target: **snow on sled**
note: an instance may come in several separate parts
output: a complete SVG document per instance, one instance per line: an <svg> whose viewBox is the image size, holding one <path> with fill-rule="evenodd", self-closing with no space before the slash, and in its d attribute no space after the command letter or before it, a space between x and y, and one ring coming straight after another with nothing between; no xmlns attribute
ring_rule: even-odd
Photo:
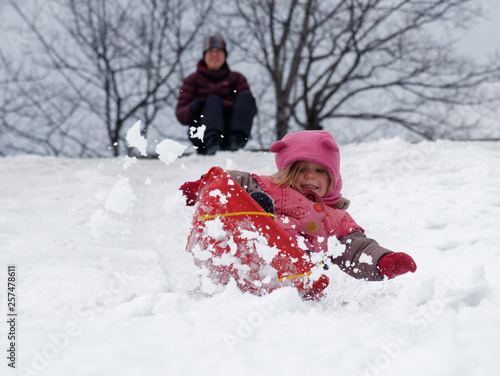
<svg viewBox="0 0 500 376"><path fill-rule="evenodd" d="M278 225L273 214L265 212L236 181L219 167L213 167L204 178L200 186L199 197L186 250L193 254L196 265L200 267L207 278L216 286L224 286L233 278L241 291L261 296L283 286L295 286L303 299L318 299L329 282L328 277L322 274L322 267L312 262L310 256Z"/></svg>

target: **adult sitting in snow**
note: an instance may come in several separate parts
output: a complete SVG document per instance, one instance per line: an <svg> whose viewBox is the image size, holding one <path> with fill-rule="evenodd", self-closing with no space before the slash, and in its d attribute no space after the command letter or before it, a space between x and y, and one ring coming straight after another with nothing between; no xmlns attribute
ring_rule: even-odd
<svg viewBox="0 0 500 376"><path fill-rule="evenodd" d="M227 53L225 40L219 34L204 38L203 58L197 63L197 71L186 78L181 86L176 109L177 119L184 125L189 125L189 138L199 154L213 155L219 150L235 151L245 146L250 135L253 119L256 113L256 105L247 80L241 73L230 70L226 61Z"/></svg>
<svg viewBox="0 0 500 376"><path fill-rule="evenodd" d="M376 241L365 236L363 230L344 209L349 205L341 195L340 155L338 146L330 133L326 131L303 131L286 135L283 140L275 142L270 149L275 155L278 172L271 176L263 176L237 171L228 172L266 211L275 210L276 219L288 234L306 246L309 252L328 252L328 237L335 236L345 247L345 251L339 256L330 256L331 261L348 274L358 279L375 280L390 278L416 270L416 265L413 259L405 253L391 251L380 246ZM180 188L187 198L187 205L194 205L201 180L194 182L187 182Z"/></svg>

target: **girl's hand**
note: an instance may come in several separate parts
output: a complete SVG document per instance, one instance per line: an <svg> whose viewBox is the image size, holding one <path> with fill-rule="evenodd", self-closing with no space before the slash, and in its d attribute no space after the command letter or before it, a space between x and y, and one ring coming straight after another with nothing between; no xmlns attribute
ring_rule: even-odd
<svg viewBox="0 0 500 376"><path fill-rule="evenodd" d="M179 188L183 193L186 198L186 205L189 206L194 206L198 197L198 192L202 179L198 179L200 180L190 182L186 182Z"/></svg>
<svg viewBox="0 0 500 376"><path fill-rule="evenodd" d="M408 255L404 253L400 252L391 253L384 256L378 261L377 266L378 271L381 276L391 279L399 275L404 274L408 272L415 272L417 268L416 264L412 258Z"/></svg>

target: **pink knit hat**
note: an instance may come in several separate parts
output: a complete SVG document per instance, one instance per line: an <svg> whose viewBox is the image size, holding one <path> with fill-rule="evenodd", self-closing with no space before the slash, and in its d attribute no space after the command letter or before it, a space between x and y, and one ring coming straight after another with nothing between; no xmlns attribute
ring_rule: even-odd
<svg viewBox="0 0 500 376"><path fill-rule="evenodd" d="M307 161L317 163L325 167L331 174L333 181L333 190L328 196L336 198L340 196L342 184L340 172L340 156L339 149L332 135L327 131L314 130L312 131L304 131L288 134L281 140L274 143L270 148L271 152L276 153L275 158L277 167L279 171L283 171L292 163L298 161Z"/></svg>

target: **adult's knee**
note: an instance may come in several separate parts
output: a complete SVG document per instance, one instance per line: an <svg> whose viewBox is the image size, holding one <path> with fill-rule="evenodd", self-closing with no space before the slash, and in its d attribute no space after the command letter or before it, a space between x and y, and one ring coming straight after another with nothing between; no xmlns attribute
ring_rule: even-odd
<svg viewBox="0 0 500 376"><path fill-rule="evenodd" d="M242 92L244 93L239 93L235 98L235 104L237 103L243 106L254 107L256 106L256 102L254 96L249 92Z"/></svg>

